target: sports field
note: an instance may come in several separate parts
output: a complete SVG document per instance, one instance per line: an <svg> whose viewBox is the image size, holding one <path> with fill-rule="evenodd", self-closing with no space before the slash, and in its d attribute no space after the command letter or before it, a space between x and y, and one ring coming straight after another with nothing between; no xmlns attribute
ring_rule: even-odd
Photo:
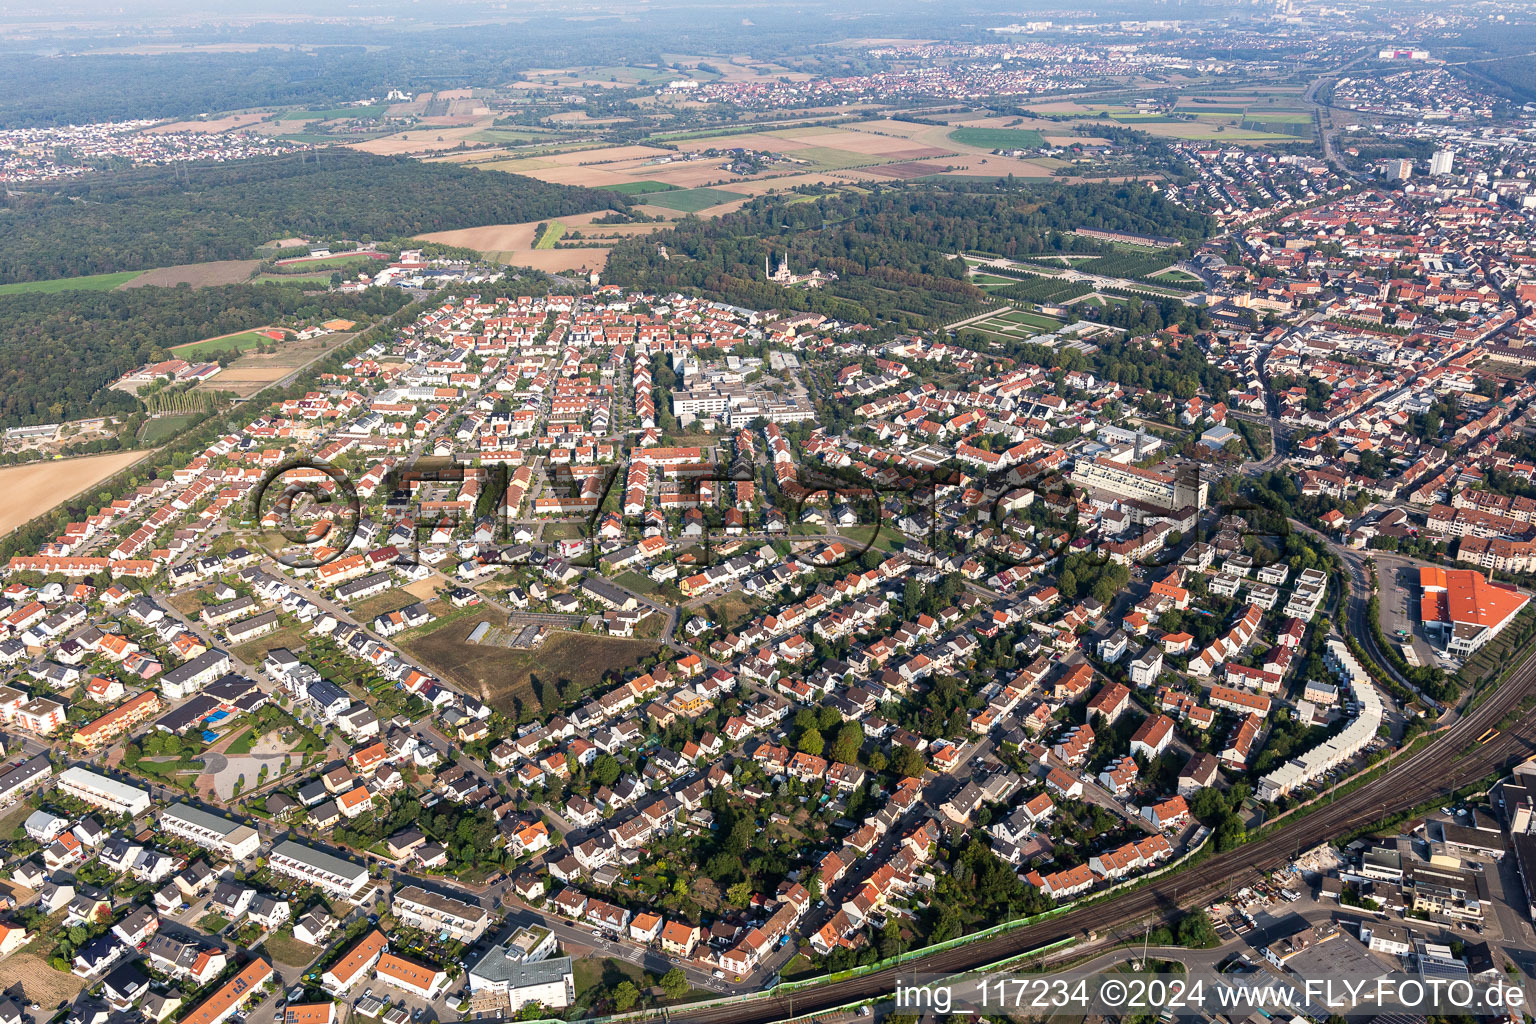
<svg viewBox="0 0 1536 1024"><path fill-rule="evenodd" d="M182 359L188 359L210 353L234 351L244 351L255 348L262 343L275 343L273 339L259 334L255 330L216 338L212 338L177 346L169 350L175 356Z"/></svg>

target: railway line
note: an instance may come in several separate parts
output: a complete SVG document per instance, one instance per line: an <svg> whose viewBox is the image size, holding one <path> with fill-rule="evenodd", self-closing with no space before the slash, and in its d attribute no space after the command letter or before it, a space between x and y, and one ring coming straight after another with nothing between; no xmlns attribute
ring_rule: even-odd
<svg viewBox="0 0 1536 1024"><path fill-rule="evenodd" d="M683 1006L668 1014L668 1020L690 1024L769 1024L892 993L899 978L909 978L913 973L940 974L971 970L1063 940L1111 930L1144 920L1171 917L1181 906L1202 904L1251 882L1262 872L1279 867L1302 851L1327 841L1360 824L1405 811L1452 792L1536 751L1536 713L1512 723L1499 724L1536 690L1536 658L1530 658L1511 675L1488 700L1437 735L1432 743L1370 782L1262 838L1208 859L1192 868L1044 922L862 976L808 988L795 993L690 1010ZM1496 727L1501 731L1479 744L1480 740Z"/></svg>

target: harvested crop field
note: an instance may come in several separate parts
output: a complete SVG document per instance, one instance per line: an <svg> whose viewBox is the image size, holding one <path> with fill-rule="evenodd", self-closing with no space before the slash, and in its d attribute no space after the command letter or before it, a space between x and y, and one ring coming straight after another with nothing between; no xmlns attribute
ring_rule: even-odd
<svg viewBox="0 0 1536 1024"><path fill-rule="evenodd" d="M454 148L464 141L480 141L473 138L484 130L485 124L477 123L435 127L419 127L399 133L350 144L350 148L380 155L397 155L431 153Z"/></svg>
<svg viewBox="0 0 1536 1024"><path fill-rule="evenodd" d="M0 493L6 494L7 500L0 504L0 533L8 533L60 503L83 492L146 456L144 451L128 451L69 459L47 461L20 466L0 468Z"/></svg>
<svg viewBox="0 0 1536 1024"><path fill-rule="evenodd" d="M554 631L540 647L524 650L467 643L469 632L482 620L501 626L500 616L479 615L450 620L445 626L403 644L409 654L420 661L426 669L449 680L471 693L477 693L493 708L515 719L518 702L531 709L540 706L535 682L549 682L584 693L602 684L607 676L614 684L659 646L654 642Z"/></svg>
<svg viewBox="0 0 1536 1024"><path fill-rule="evenodd" d="M606 264L609 250L601 245L548 249L533 249L533 239L539 221L515 224L500 224L424 234L416 237L421 240L474 249L512 265L527 266L550 272L573 269L601 270ZM646 234L669 227L664 223L605 225L591 223L606 210L560 218L568 231L579 230L585 235L595 237ZM676 216L676 210L659 210L663 215Z"/></svg>
<svg viewBox="0 0 1536 1024"><path fill-rule="evenodd" d="M145 130L145 134L180 133L200 133L215 134L261 122L273 116L271 113L250 113L234 114L223 117L203 120L197 119L172 122Z"/></svg>
<svg viewBox="0 0 1536 1024"><path fill-rule="evenodd" d="M947 168L944 164L917 162L906 162L895 164L884 165L863 169L869 174L900 179L908 179L943 173Z"/></svg>
<svg viewBox="0 0 1536 1024"><path fill-rule="evenodd" d="M259 260L228 260L158 268L143 273L120 287L133 288L149 286L172 287L185 283L195 287L240 283L249 279L259 266Z"/></svg>
<svg viewBox="0 0 1536 1024"><path fill-rule="evenodd" d="M281 379L314 359L325 351L343 344L354 337L354 333L337 333L303 341L291 341L280 344L275 352L263 354L246 352L217 375L199 384L197 390L228 391L245 398L273 381Z"/></svg>
<svg viewBox="0 0 1536 1024"><path fill-rule="evenodd" d="M588 272L605 268L611 251L607 248L597 247L534 250L532 249L491 253L495 258L515 266L529 267L549 273L558 273L568 270Z"/></svg>
<svg viewBox="0 0 1536 1024"><path fill-rule="evenodd" d="M50 1011L62 1004L73 1000L87 986L85 981L71 974L55 970L43 956L25 948L0 962L0 988L8 992L15 988L23 990L27 1001L36 1003ZM50 933L48 937L50 947L56 936Z"/></svg>

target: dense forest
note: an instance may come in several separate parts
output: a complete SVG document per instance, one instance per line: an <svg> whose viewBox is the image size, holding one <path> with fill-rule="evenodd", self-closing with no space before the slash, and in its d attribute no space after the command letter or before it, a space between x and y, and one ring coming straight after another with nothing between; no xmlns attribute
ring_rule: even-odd
<svg viewBox="0 0 1536 1024"><path fill-rule="evenodd" d="M0 200L0 282L30 281L225 259L250 259L258 245L289 235L376 240L479 225L537 220L626 205L618 194L547 183L525 177L332 149L280 157L142 169L71 182L48 191L13 191Z"/></svg>
<svg viewBox="0 0 1536 1024"><path fill-rule="evenodd" d="M130 369L164 356L165 350L176 345L292 319L338 316L369 321L400 309L410 298L400 290L372 289L352 295L307 295L298 287L263 284L166 289L144 288L104 292L24 293L0 297L0 322L6 325L0 337L0 428L139 409L138 400L122 392L107 390L106 385Z"/></svg>
<svg viewBox="0 0 1536 1024"><path fill-rule="evenodd" d="M737 212L709 221L687 218L670 231L620 242L612 251L604 280L623 285L662 291L688 287L703 289L729 302L753 308L809 310L836 317L913 328L946 322L978 309L987 297L967 281L965 264L952 254L970 250L1005 254L1075 250L1099 244L1069 234L1074 228L1087 227L1196 239L1212 228L1207 217L1170 204L1153 190L1137 185L1024 185L1004 179L994 186L892 185L862 195L840 191L790 203L775 197L758 198ZM764 279L763 260L786 252L797 273L817 269L838 274L839 279L814 292L785 288Z"/></svg>

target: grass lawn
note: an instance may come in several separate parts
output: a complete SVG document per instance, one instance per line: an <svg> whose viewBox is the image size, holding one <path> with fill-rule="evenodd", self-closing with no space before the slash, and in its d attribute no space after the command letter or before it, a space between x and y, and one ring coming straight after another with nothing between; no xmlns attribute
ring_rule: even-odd
<svg viewBox="0 0 1536 1024"><path fill-rule="evenodd" d="M416 602L418 598L403 589L394 589L356 602L351 605L354 618L365 625L378 615L398 610Z"/></svg>
<svg viewBox="0 0 1536 1024"><path fill-rule="evenodd" d="M242 756L249 755L254 746L257 739L254 729L246 729L226 747L225 752L227 756Z"/></svg>
<svg viewBox="0 0 1536 1024"><path fill-rule="evenodd" d="M322 947L311 946L298 940L294 937L290 928L284 928L277 932L268 935L262 944L275 961L292 966L307 966L320 952Z"/></svg>
<svg viewBox="0 0 1536 1024"><path fill-rule="evenodd" d="M0 285L0 295L35 292L44 293L54 293L73 290L104 291L111 290L140 276L146 271L125 271L76 277L27 282L19 282Z"/></svg>
<svg viewBox="0 0 1536 1024"><path fill-rule="evenodd" d="M249 331L220 338L207 339L174 347L169 351L178 358L186 359L210 353L233 351L244 351L255 348L259 344L265 342L275 344L272 339L253 331Z"/></svg>
<svg viewBox="0 0 1536 1024"><path fill-rule="evenodd" d="M133 767L124 769L145 776L167 779L185 771L202 771L206 764L200 759L177 758L168 760L157 760L141 759Z"/></svg>
<svg viewBox="0 0 1536 1024"><path fill-rule="evenodd" d="M627 182L612 186L606 186L606 190L628 195L636 195L670 191L682 191L680 187L673 184L652 180L642 180L638 181Z"/></svg>
<svg viewBox="0 0 1536 1024"><path fill-rule="evenodd" d="M630 570L614 578L618 584L655 600L676 603L683 600L683 594L672 585L667 583L658 583L642 573Z"/></svg>
<svg viewBox="0 0 1536 1024"><path fill-rule="evenodd" d="M1055 330L1063 325L1061 321L1043 315L1020 310L1014 316L1015 322L1024 324L1033 327L1037 327L1047 331Z"/></svg>
<svg viewBox="0 0 1536 1024"><path fill-rule="evenodd" d="M697 188L671 191L659 194L648 194L645 199L645 204L688 213L697 212L707 208L745 198L744 194L711 188Z"/></svg>
<svg viewBox="0 0 1536 1024"><path fill-rule="evenodd" d="M205 418L206 413L186 413L152 418L145 421L137 439L140 444L153 447L158 445L188 426Z"/></svg>
<svg viewBox="0 0 1536 1024"><path fill-rule="evenodd" d="M310 632L306 623L296 622L233 649L232 653L239 659L247 664L259 664L265 657L268 651L278 647L284 647L296 651L305 648Z"/></svg>
<svg viewBox="0 0 1536 1024"><path fill-rule="evenodd" d="M711 597L692 610L696 613L700 613L711 619L718 626L715 636L723 636L725 631L729 631L741 626L761 612L766 606L766 602L749 597L739 591L730 591L722 595ZM686 612L680 620L685 622L687 618Z"/></svg>
<svg viewBox="0 0 1536 1024"><path fill-rule="evenodd" d="M960 127L948 133L948 139L959 144L992 149L1026 149L1044 146L1044 139L1041 131L1029 129Z"/></svg>
<svg viewBox="0 0 1536 1024"><path fill-rule="evenodd" d="M638 965L612 958L598 958L589 956L576 959L572 966L575 989L578 995L598 984L609 984L610 986L627 979L641 987L643 980L643 971Z"/></svg>
<svg viewBox="0 0 1536 1024"><path fill-rule="evenodd" d="M21 801L0 818L0 839L9 838L16 828L23 826L26 818L35 810L24 801Z"/></svg>
<svg viewBox="0 0 1536 1024"><path fill-rule="evenodd" d="M278 119L284 121L327 120L366 118L374 118L384 113L387 108L382 104L342 107L317 110L296 110L284 112Z"/></svg>
<svg viewBox="0 0 1536 1024"><path fill-rule="evenodd" d="M535 249L544 250L554 249L555 245L566 233L566 226L560 221L548 222L542 234L534 246Z"/></svg>

